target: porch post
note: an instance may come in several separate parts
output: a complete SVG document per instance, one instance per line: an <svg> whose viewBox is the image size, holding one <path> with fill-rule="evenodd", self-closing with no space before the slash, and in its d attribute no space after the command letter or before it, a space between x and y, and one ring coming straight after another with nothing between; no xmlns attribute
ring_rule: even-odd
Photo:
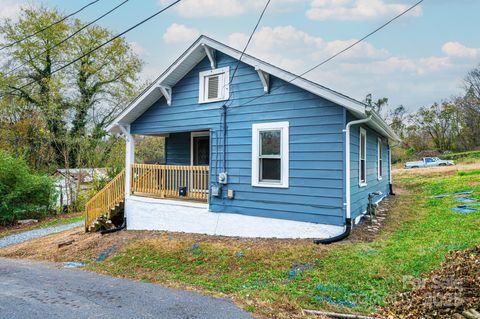
<svg viewBox="0 0 480 319"><path fill-rule="evenodd" d="M134 164L135 160L135 141L133 137L130 133L130 125L127 125L125 128L126 151L125 166L125 197L128 197L131 193L131 180L132 164Z"/></svg>

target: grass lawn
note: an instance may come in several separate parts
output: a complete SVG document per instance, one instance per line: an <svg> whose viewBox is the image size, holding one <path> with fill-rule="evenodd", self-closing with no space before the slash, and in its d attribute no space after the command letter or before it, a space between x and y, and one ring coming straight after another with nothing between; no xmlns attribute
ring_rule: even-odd
<svg viewBox="0 0 480 319"><path fill-rule="evenodd" d="M439 266L449 251L480 245L480 213L466 215L447 210L459 204L450 197L439 199L430 198L436 194L468 190L475 190L472 196L480 199L480 170L460 172L453 169L402 172L394 178L399 194L390 201L387 223L375 240L367 242L353 239L328 246L317 246L308 241L230 239L165 233L152 237L134 240L125 245L117 255L104 262L90 264L89 269L112 275L165 284L169 286L197 289L214 294L231 296L246 309L262 316L284 318L292 318L301 315L300 308L336 310L345 312L368 313L383 305L387 297L409 288L409 279L417 277Z"/></svg>
<svg viewBox="0 0 480 319"><path fill-rule="evenodd" d="M21 225L9 227L0 228L0 238L22 232L35 229L48 227L66 224L80 221L84 220L83 214L79 213L73 213L71 214L59 215L45 218L44 220L40 220L39 223L22 226Z"/></svg>

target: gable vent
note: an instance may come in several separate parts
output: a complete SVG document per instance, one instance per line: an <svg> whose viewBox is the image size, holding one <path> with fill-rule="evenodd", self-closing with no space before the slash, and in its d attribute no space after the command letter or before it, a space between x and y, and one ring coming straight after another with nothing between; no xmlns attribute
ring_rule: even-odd
<svg viewBox="0 0 480 319"><path fill-rule="evenodd" d="M208 99L214 99L218 98L219 88L219 76L217 75L213 76L208 77Z"/></svg>

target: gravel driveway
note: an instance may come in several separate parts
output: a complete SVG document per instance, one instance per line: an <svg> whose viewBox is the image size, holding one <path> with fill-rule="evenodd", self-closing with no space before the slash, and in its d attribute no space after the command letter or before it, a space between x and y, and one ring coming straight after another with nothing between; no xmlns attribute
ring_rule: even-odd
<svg viewBox="0 0 480 319"><path fill-rule="evenodd" d="M1 238L0 239L0 248L24 242L33 239L64 231L78 227L84 225L84 221L79 221L72 223L49 227L36 229L19 233Z"/></svg>
<svg viewBox="0 0 480 319"><path fill-rule="evenodd" d="M64 269L54 264L0 258L0 318L16 319L47 318L51 319L60 318L113 318L117 319L130 318L207 319L234 319L253 318L250 314L239 309L229 300L210 297L196 293L166 288L156 285L109 277L75 269Z"/></svg>

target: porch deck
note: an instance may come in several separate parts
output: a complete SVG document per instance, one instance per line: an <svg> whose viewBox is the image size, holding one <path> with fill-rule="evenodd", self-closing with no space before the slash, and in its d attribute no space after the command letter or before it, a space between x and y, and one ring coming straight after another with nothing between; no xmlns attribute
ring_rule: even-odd
<svg viewBox="0 0 480 319"><path fill-rule="evenodd" d="M172 198L190 200L204 202L208 202L209 176L209 166L168 165L133 164L131 174L131 194L141 196L159 198Z"/></svg>
<svg viewBox="0 0 480 319"><path fill-rule="evenodd" d="M142 164L133 164L130 168L130 191L128 195L133 195L145 197L158 198L180 199L190 201L208 203L209 175L209 166L166 165ZM102 216L107 219L111 219L118 207L123 206L125 199L125 188L126 175L124 170L110 182L91 199L87 203L85 209L85 229L88 230L97 219Z"/></svg>

